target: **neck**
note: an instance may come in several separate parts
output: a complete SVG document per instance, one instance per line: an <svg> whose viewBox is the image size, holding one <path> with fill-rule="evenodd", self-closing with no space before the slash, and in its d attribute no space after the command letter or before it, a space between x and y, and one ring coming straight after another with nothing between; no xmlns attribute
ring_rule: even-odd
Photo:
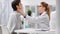
<svg viewBox="0 0 60 34"><path fill-rule="evenodd" d="M19 11L15 11L18 13L19 13Z"/></svg>
<svg viewBox="0 0 60 34"><path fill-rule="evenodd" d="M15 10L18 12L16 13L20 13L20 10L19 9Z"/></svg>

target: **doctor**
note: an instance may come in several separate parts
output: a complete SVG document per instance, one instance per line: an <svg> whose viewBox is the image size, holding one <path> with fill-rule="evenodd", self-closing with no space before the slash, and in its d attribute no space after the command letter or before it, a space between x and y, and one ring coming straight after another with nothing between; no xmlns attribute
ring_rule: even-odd
<svg viewBox="0 0 60 34"><path fill-rule="evenodd" d="M45 2L41 2L41 5L39 7L39 16L38 16L34 18L28 17L27 15L26 19L27 19L29 24L31 28L34 28L41 29L41 31L47 31L51 28L49 27L50 15L50 10L49 5ZM37 24L36 26L34 25Z"/></svg>
<svg viewBox="0 0 60 34"><path fill-rule="evenodd" d="M25 15L24 12L22 11L22 4L21 3L20 0L15 0L12 2L12 7L14 11L13 13L11 13L10 17L8 22L8 26L7 26L10 32L11 32L12 34L16 34L16 33L14 33L14 30L17 30L17 29L22 29L23 26L22 25L21 17L20 17L22 14L23 16ZM13 32L13 33L12 33Z"/></svg>
<svg viewBox="0 0 60 34"><path fill-rule="evenodd" d="M40 16L39 14L38 19L39 22L37 22L38 26L38 28L39 28L43 31L48 31L49 30L49 26L50 14L50 10L49 5L45 2L41 2L41 5L39 7L39 12Z"/></svg>

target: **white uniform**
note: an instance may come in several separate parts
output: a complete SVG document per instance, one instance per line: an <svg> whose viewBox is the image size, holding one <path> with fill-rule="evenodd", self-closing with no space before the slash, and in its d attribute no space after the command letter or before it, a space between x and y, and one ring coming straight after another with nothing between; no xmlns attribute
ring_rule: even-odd
<svg viewBox="0 0 60 34"><path fill-rule="evenodd" d="M22 23L20 15L20 13L17 13L16 11L11 14L10 15L9 21L8 22L8 26L7 26L10 32L14 31L12 30L21 29L22 27Z"/></svg>
<svg viewBox="0 0 60 34"><path fill-rule="evenodd" d="M46 12L44 12L40 15L35 17L27 17L28 23L29 23L31 28L37 28L43 30L49 30L49 17ZM38 25L35 25L36 24Z"/></svg>
<svg viewBox="0 0 60 34"><path fill-rule="evenodd" d="M38 19L37 24L38 27L36 28L40 28L42 30L49 30L49 17L46 12L44 12L39 16L38 17L37 21Z"/></svg>

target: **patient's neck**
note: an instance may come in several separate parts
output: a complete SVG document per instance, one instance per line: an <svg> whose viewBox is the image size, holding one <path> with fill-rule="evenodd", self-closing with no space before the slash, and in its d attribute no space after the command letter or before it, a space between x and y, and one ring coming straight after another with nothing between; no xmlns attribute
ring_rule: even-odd
<svg viewBox="0 0 60 34"><path fill-rule="evenodd" d="M18 13L20 13L20 10L18 9L15 11Z"/></svg>

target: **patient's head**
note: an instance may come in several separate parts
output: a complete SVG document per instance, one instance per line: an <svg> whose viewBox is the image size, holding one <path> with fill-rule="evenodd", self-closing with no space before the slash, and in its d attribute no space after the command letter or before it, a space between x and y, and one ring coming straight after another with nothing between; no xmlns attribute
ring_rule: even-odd
<svg viewBox="0 0 60 34"><path fill-rule="evenodd" d="M14 11L21 10L22 9L22 5L20 1L21 0L14 0L12 3L12 7Z"/></svg>

